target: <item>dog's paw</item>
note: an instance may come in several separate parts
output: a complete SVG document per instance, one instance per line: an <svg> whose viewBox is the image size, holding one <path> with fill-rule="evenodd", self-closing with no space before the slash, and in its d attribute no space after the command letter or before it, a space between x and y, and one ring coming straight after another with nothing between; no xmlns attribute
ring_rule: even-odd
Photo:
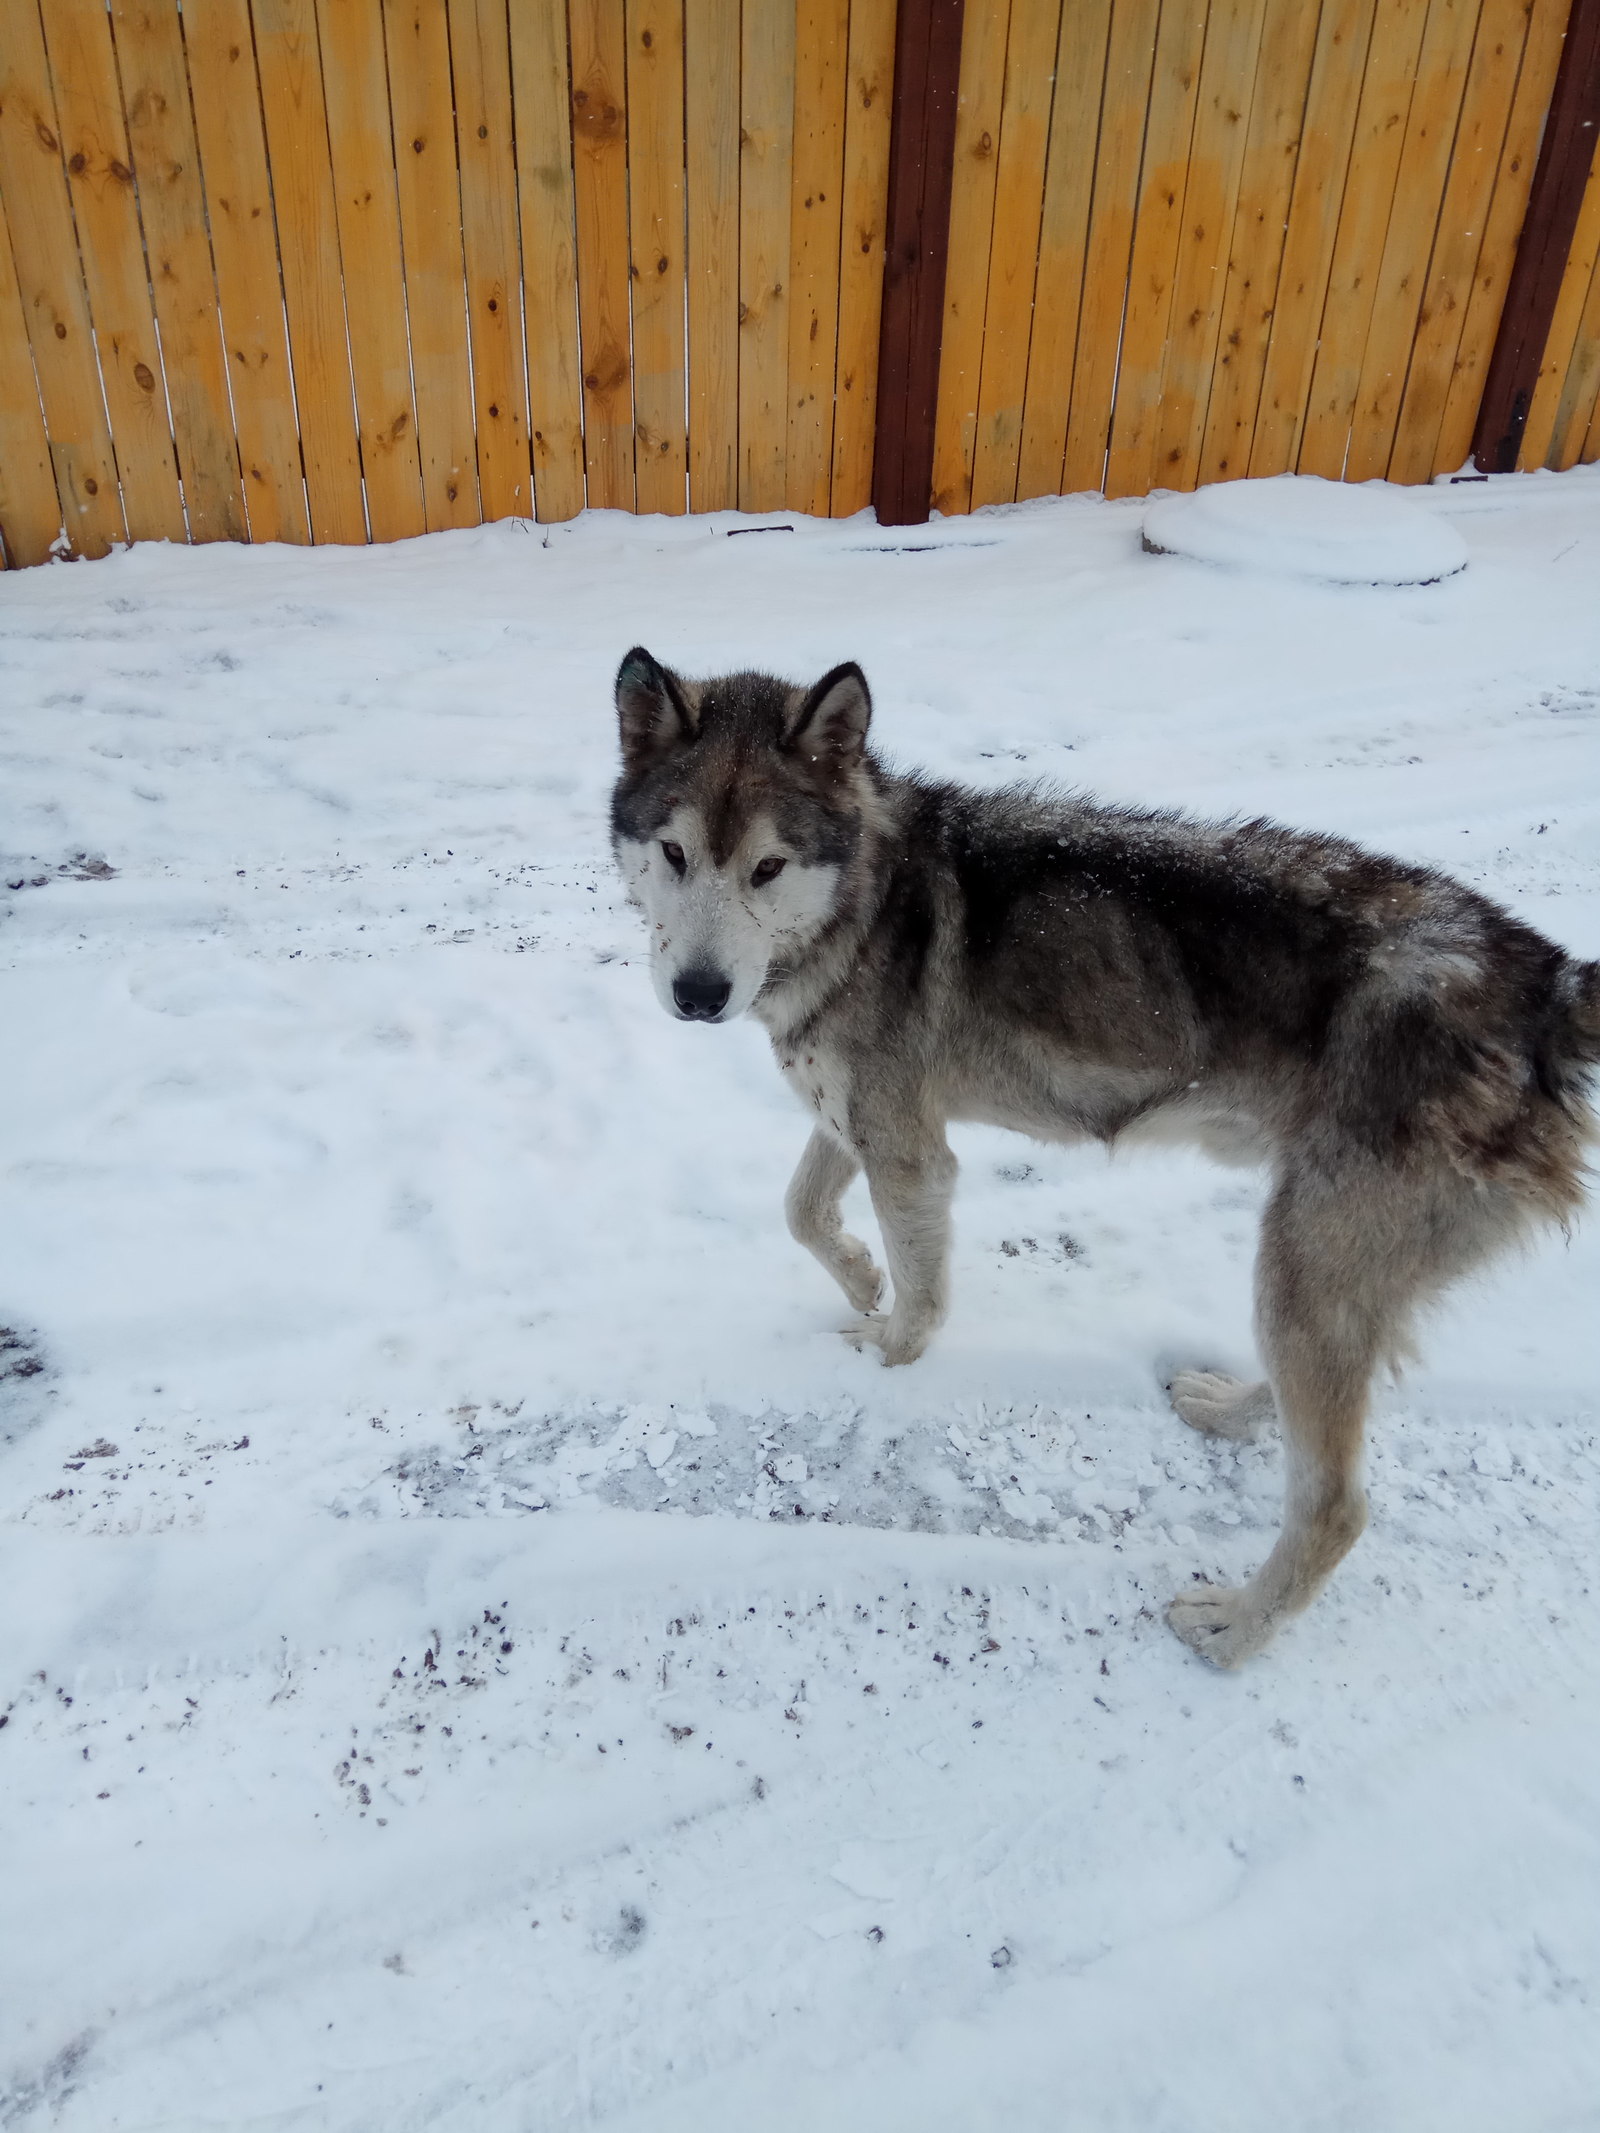
<svg viewBox="0 0 1600 2133"><path fill-rule="evenodd" d="M866 1246L856 1239L846 1236L841 1238L841 1250L831 1269L853 1309L864 1315L876 1312L884 1291L885 1275L872 1259Z"/></svg>
<svg viewBox="0 0 1600 2133"><path fill-rule="evenodd" d="M1264 1383L1251 1384L1223 1373L1200 1370L1177 1371L1167 1389L1172 1408L1185 1423L1200 1431L1239 1441L1254 1440L1271 1420L1275 1411L1270 1387Z"/></svg>
<svg viewBox="0 0 1600 2133"><path fill-rule="evenodd" d="M1182 1642L1213 1666L1230 1671L1264 1648L1272 1636L1271 1626L1250 1599L1248 1590L1202 1586L1174 1598L1167 1609L1167 1622Z"/></svg>
<svg viewBox="0 0 1600 2133"><path fill-rule="evenodd" d="M932 1329L915 1329L896 1323L894 1313L884 1316L863 1316L840 1329L844 1338L860 1352L872 1347L877 1348L886 1367L908 1364L918 1359L926 1348Z"/></svg>

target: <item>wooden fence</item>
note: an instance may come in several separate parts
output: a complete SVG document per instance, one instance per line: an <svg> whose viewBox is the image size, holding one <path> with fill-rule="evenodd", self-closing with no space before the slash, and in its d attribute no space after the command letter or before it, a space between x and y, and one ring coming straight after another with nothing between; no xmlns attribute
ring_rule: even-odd
<svg viewBox="0 0 1600 2133"><path fill-rule="evenodd" d="M10 565L133 539L383 540L510 516L567 517L581 509L857 511L872 495L896 67L897 0L0 0L0 544ZM1416 481L1466 460L1551 97L1568 0L965 0L942 318L935 287L931 500L943 511L1082 488L1124 494L1281 469ZM1522 442L1524 465L1600 457L1600 179L1585 197ZM899 342L882 389L898 392Z"/></svg>

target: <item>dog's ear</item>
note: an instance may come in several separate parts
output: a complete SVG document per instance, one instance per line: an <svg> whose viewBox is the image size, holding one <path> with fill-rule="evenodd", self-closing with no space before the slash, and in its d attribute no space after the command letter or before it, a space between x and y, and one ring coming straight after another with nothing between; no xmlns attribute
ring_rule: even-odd
<svg viewBox="0 0 1600 2133"><path fill-rule="evenodd" d="M680 679L641 646L636 646L625 655L616 676L615 693L622 753L627 767L634 771L695 737L696 720Z"/></svg>
<svg viewBox="0 0 1600 2133"><path fill-rule="evenodd" d="M862 756L871 715L871 697L864 674L855 662L846 662L830 670L805 694L789 721L785 737L787 746L817 762L841 769L853 767Z"/></svg>

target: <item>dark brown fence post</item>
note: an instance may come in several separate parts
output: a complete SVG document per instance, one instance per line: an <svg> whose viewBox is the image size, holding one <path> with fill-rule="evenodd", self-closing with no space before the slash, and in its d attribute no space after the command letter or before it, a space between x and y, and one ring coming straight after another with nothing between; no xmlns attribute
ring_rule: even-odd
<svg viewBox="0 0 1600 2133"><path fill-rule="evenodd" d="M1473 446L1474 465L1483 473L1514 471L1600 131L1600 0L1572 0L1560 64L1495 344L1488 369Z"/></svg>
<svg viewBox="0 0 1600 2133"><path fill-rule="evenodd" d="M900 0L897 25L872 498L880 524L922 524L929 514L958 97L964 0Z"/></svg>

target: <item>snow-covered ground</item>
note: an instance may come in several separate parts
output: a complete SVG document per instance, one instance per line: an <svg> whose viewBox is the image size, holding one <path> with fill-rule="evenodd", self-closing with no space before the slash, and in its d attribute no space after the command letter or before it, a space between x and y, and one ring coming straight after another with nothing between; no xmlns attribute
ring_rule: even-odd
<svg viewBox="0 0 1600 2133"><path fill-rule="evenodd" d="M0 578L4 1087L0 1105L0 1560L0 2127L183 2129L881 2133L1571 2133L1600 2126L1600 1223L1497 1270L1438 1315L1423 1366L1382 1399L1372 1438L1373 1525L1318 1607L1237 1677L1209 1672L1167 1633L1161 1606L1196 1571L1232 1578L1259 1562L1277 1518L1278 1451L1201 1441L1164 1409L1171 1364L1249 1365L1249 1265L1260 1181L1182 1156L1065 1153L964 1130L952 1319L923 1362L892 1374L839 1341L844 1303L781 1226L782 1187L807 1133L754 1028L673 1025L654 1003L605 850L615 662L635 639L693 672L755 662L802 677L856 656L876 689L880 746L976 783L1038 777L1202 811L1263 810L1453 868L1576 950L1600 955L1600 471L1433 490L1472 557L1462 576L1416 590L1335 589L1141 553L1138 507L1074 499L917 528L590 517L357 551L160 549Z"/></svg>

